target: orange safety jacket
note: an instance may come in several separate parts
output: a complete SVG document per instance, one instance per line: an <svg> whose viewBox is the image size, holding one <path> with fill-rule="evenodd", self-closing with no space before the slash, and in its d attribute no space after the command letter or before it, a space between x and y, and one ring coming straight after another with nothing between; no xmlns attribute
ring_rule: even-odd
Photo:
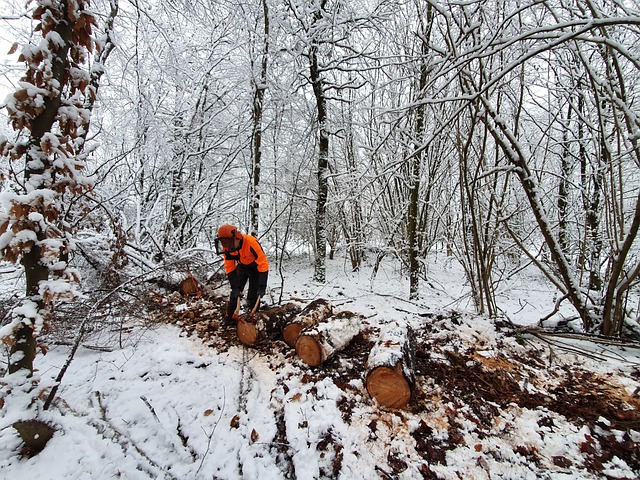
<svg viewBox="0 0 640 480"><path fill-rule="evenodd" d="M223 251L224 259L224 265L226 274L233 272L239 263L245 266L250 266L255 263L257 267L258 272L268 272L269 266L267 258L260 244L256 238L251 235L243 234L239 249L235 252Z"/></svg>

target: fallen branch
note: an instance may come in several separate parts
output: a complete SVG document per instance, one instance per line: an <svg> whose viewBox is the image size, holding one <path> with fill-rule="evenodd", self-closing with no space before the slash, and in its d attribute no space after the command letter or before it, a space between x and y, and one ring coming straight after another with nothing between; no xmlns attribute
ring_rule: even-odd
<svg viewBox="0 0 640 480"><path fill-rule="evenodd" d="M526 333L534 335L555 336L583 341L587 341L600 344L640 349L640 342L629 340L598 335L575 332L575 333L552 331L537 327L528 327L520 328L518 327L519 332L524 334Z"/></svg>
<svg viewBox="0 0 640 480"><path fill-rule="evenodd" d="M132 278L127 281L122 283L110 291L99 300L93 304L82 321L75 339L73 346L65 363L61 369L49 394L44 404L43 409L48 410L56 395L60 384L76 353L86 332L87 326L95 311L114 294L121 290L127 285L148 275L159 269L167 267L172 264L164 264L149 272L144 273Z"/></svg>
<svg viewBox="0 0 640 480"><path fill-rule="evenodd" d="M596 360L600 361L613 360L627 362L634 365L640 365L640 362L635 362L617 354L613 355L607 355L600 353L594 352L584 348L554 339L548 338L548 337L554 336L549 334L537 332L523 332L523 335L530 335L548 344L550 347L553 346L568 352L584 356ZM579 339L582 340L589 340L587 339Z"/></svg>
<svg viewBox="0 0 640 480"><path fill-rule="evenodd" d="M197 476L203 465L206 457L209 453L213 435L223 415L225 409L226 403L226 387L223 386L223 404L219 415L217 420L212 429L211 433L209 434L203 429L204 432L208 439L207 443L207 447L194 476L198 477Z"/></svg>
<svg viewBox="0 0 640 480"><path fill-rule="evenodd" d="M94 395L98 404L98 409L100 414L100 418L96 419L90 416L86 413L79 412L74 409L64 400L58 403L58 408L62 411L66 411L71 413L76 416L85 418L87 424L94 428L103 438L113 441L119 445L125 455L130 447L147 462L151 468L146 468L139 464L138 468L146 473L152 478L158 478L158 473L162 472L165 478L176 479L173 475L148 456L141 448L136 445L134 441L112 424L106 417L106 409L102 403L102 398L100 392L96 391ZM159 471L152 471L156 469Z"/></svg>

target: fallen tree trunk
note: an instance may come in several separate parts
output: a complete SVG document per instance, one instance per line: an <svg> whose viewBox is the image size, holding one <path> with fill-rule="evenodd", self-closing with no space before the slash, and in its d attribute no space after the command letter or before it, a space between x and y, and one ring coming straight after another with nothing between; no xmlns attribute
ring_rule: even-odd
<svg viewBox="0 0 640 480"><path fill-rule="evenodd" d="M239 319L237 322L236 332L238 337L243 344L250 346L255 346L267 340L273 340L281 338L283 327L289 323L291 316L299 312L299 307L293 304L286 304L281 307L272 308L256 312L252 319Z"/></svg>
<svg viewBox="0 0 640 480"><path fill-rule="evenodd" d="M312 327L325 320L332 315L332 308L329 302L324 299L317 299L308 304L305 308L286 325L283 329L282 335L284 340L289 346L294 347L298 338L303 330Z"/></svg>
<svg viewBox="0 0 640 480"><path fill-rule="evenodd" d="M325 319L325 321L307 329L299 336L295 344L296 353L303 362L310 366L317 366L329 359L338 352L346 347L361 330L361 326L362 318L350 312L341 312L333 316Z"/></svg>
<svg viewBox="0 0 640 480"><path fill-rule="evenodd" d="M170 271L159 277L148 280L154 283L161 287L173 292L179 292L184 295L189 296L195 296L193 295L201 296L201 292L200 287L197 281L194 277L191 272L175 271Z"/></svg>
<svg viewBox="0 0 640 480"><path fill-rule="evenodd" d="M414 332L407 326L394 322L384 326L381 331L378 340L372 349L367 360L367 371L365 383L368 392L380 405L393 408L401 408L408 404L411 399L413 385L415 381L414 366Z"/></svg>

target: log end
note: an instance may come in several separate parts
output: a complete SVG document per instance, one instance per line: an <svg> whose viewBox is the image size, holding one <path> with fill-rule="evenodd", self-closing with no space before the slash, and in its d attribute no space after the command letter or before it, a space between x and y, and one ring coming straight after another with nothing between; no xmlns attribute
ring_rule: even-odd
<svg viewBox="0 0 640 480"><path fill-rule="evenodd" d="M236 329L238 337L243 344L251 346L256 344L258 340L258 331L254 323L246 321L242 319L238 319Z"/></svg>
<svg viewBox="0 0 640 480"><path fill-rule="evenodd" d="M316 366L323 362L323 354L322 347L314 337L307 335L300 335L295 344L296 353L303 362L310 366Z"/></svg>
<svg viewBox="0 0 640 480"><path fill-rule="evenodd" d="M180 284L180 290L182 294L188 296L199 295L200 292L197 281L191 276L183 280Z"/></svg>
<svg viewBox="0 0 640 480"><path fill-rule="evenodd" d="M366 387L368 392L377 402L383 406L393 408L402 408L408 404L411 398L411 389L409 384L400 369L396 369L386 366L381 366L370 371L366 379Z"/></svg>
<svg viewBox="0 0 640 480"><path fill-rule="evenodd" d="M283 339L290 347L294 347L303 329L303 325L299 323L290 323L284 327L282 331Z"/></svg>

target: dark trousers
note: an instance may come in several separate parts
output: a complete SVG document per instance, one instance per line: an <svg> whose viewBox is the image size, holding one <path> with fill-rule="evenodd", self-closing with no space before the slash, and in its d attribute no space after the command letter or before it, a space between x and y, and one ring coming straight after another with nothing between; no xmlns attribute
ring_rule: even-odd
<svg viewBox="0 0 640 480"><path fill-rule="evenodd" d="M236 268L236 289L232 289L227 310L227 315L232 316L238 304L238 301L241 297L247 282L249 282L248 291L245 304L245 309L250 312L254 307L258 298L258 285L259 273L256 266L251 266L247 267L239 264Z"/></svg>

